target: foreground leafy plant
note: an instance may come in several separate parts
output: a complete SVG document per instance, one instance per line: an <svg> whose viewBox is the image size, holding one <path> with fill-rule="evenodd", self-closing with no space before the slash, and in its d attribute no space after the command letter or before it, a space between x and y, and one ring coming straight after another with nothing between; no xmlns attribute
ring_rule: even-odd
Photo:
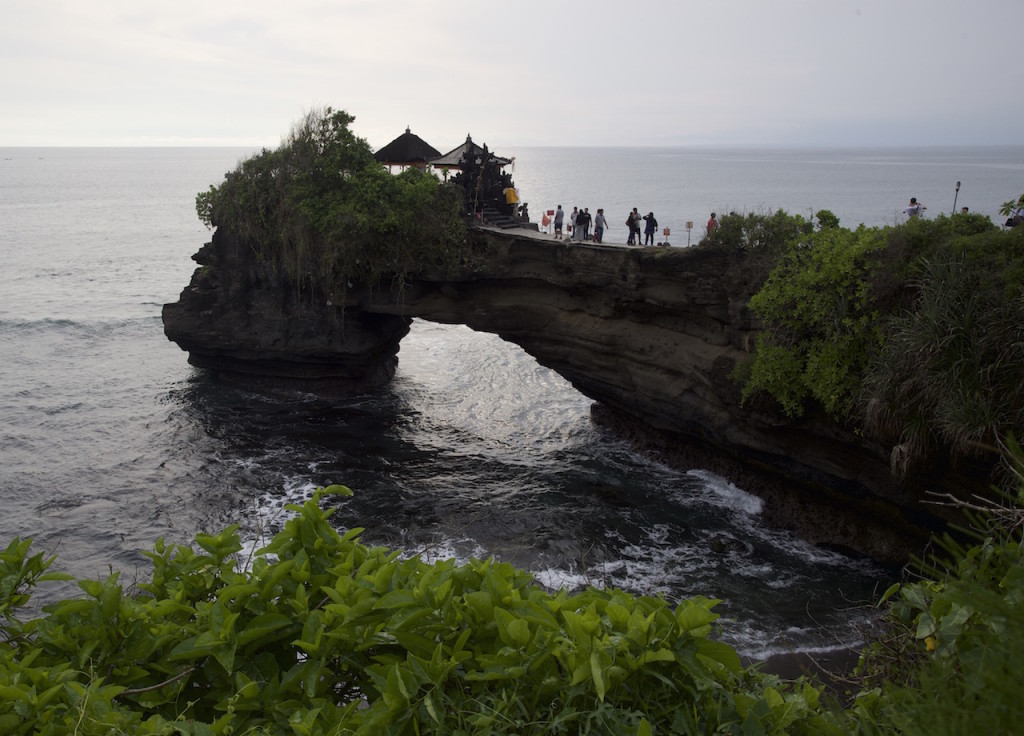
<svg viewBox="0 0 1024 736"><path fill-rule="evenodd" d="M1024 704L1019 693L1024 652L1024 544L1024 454L1011 437L1007 454L1018 481L1016 494L999 505L979 498L967 511L971 527L962 529L959 540L949 536L937 541L935 554L921 562L923 580L890 589L883 600L888 600L894 635L869 647L861 659L867 685L850 714L854 733L940 736L944 734L1016 734L1024 717Z"/></svg>
<svg viewBox="0 0 1024 736"><path fill-rule="evenodd" d="M773 678L744 670L734 649L710 639L716 601L696 598L671 609L663 599L631 596L619 590L549 593L534 585L529 575L496 560L427 564L381 548L367 548L357 541L360 529L339 536L319 503L325 496L349 490L331 486L303 505L247 571L235 568L240 543L235 529L196 538L197 549L158 543L150 555L154 574L138 596L125 596L115 574L102 581L80 581L85 596L46 606L43 617L22 623L12 613L26 598L7 596L6 644L0 650L0 729L5 733L364 733L600 733L821 732L828 722L817 709L819 691L807 684L786 690ZM25 565L26 543L11 544L0 573L15 583L4 590L22 590L40 578L34 565Z"/></svg>

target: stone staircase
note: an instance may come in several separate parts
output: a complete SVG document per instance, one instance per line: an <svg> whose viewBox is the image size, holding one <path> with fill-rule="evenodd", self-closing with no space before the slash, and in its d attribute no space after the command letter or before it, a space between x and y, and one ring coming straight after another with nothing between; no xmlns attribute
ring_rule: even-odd
<svg viewBox="0 0 1024 736"><path fill-rule="evenodd" d="M482 211L482 219L484 224L504 229L509 229L519 227L519 223L510 216L491 207L485 206Z"/></svg>

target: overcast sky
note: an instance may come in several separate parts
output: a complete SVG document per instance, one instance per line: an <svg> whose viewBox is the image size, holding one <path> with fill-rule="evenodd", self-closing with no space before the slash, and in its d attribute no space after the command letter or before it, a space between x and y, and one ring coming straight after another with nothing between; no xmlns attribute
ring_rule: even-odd
<svg viewBox="0 0 1024 736"><path fill-rule="evenodd" d="M330 105L355 115L354 131L379 149L407 127L444 153L469 134L494 148L511 145L676 145L699 144L811 145L1024 144L1024 0L621 0L482 2L451 0L3 0L0 41L0 146L275 145L309 109Z"/></svg>

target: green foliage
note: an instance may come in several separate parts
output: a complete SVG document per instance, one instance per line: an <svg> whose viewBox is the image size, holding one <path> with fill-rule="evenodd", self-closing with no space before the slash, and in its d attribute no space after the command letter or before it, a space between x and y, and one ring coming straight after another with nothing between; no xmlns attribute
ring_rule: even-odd
<svg viewBox="0 0 1024 736"><path fill-rule="evenodd" d="M941 736L945 734L1016 734L1024 717L1024 705L1019 692L1024 656L1024 548L1021 536L1024 494L1024 454L1011 442L1018 483L1016 504L969 509L972 523L969 546L948 536L937 544L938 555L921 564L925 579L889 590L893 634L864 652L861 665L874 687L864 690L850 714L853 733Z"/></svg>
<svg viewBox="0 0 1024 736"><path fill-rule="evenodd" d="M197 536L194 547L155 545L152 578L135 597L124 594L116 576L78 582L84 595L45 606L41 617L23 622L18 616L35 584L67 577L45 572L54 559L29 554L29 543L15 539L1 555L0 732L7 734L575 734L1013 734L1024 715L1019 689L1024 659L1024 540L1024 452L1010 439L1018 490L1012 504L974 508L972 545L946 538L922 569L928 577L886 592L892 631L862 654L862 688L845 711L824 701L820 690L803 681L788 682L741 667L736 651L712 638L716 601L696 597L673 608L661 599L591 588L575 595L539 589L528 574L495 560L429 563L358 543L359 529L340 535L330 526L325 496L351 493L339 485L320 490L301 507L247 569L238 567L239 540L234 528Z"/></svg>
<svg viewBox="0 0 1024 736"><path fill-rule="evenodd" d="M450 185L442 185L434 176L412 169L394 177L375 161L369 145L350 131L353 116L328 108L308 113L277 150L266 150L242 163L218 186L196 196L198 217L208 226L225 227L254 249L262 260L290 275L295 282L318 287L332 295L343 292L351 280L374 286L385 278L402 280L408 273L431 267L450 267L460 261L465 243L465 227L460 214L460 193Z"/></svg>
<svg viewBox="0 0 1024 736"><path fill-rule="evenodd" d="M721 216L719 226L699 242L699 246L723 250L737 256L725 277L733 283L742 285L753 293L762 286L771 270L786 251L786 244L797 238L810 234L814 226L799 215L790 215L781 209L771 214L743 214L731 213Z"/></svg>
<svg viewBox="0 0 1024 736"><path fill-rule="evenodd" d="M157 544L152 554L153 578L135 598L124 594L115 574L103 581L80 581L85 596L46 606L40 619L20 623L12 612L25 602L24 590L40 579L47 560L27 557L27 544L14 542L3 559L7 642L0 649L0 731L7 733L301 734L742 733L820 733L830 722L818 709L819 691L807 685L784 686L774 678L744 670L732 648L711 639L715 602L697 597L673 609L662 599L631 596L619 590L547 593L508 563L475 560L459 567L449 560L430 565L381 548L367 548L357 541L360 529L339 536L319 503L326 492L349 493L333 486L302 506L246 571L235 567L240 543L233 527L217 535L197 535L195 548Z"/></svg>
<svg viewBox="0 0 1024 736"><path fill-rule="evenodd" d="M809 234L813 228L812 224L798 215L790 215L781 209L771 214L749 213L745 215L730 213L720 218L719 226L702 240L702 244L721 249L778 255L784 251L786 244L795 238Z"/></svg>
<svg viewBox="0 0 1024 736"><path fill-rule="evenodd" d="M828 210L823 209L818 211L815 215L818 222L819 229L828 229L837 228L839 225L839 219L835 214Z"/></svg>
<svg viewBox="0 0 1024 736"><path fill-rule="evenodd" d="M1001 215L1009 217L1018 209L1024 207L1024 194L1022 194L1015 200L1012 199L1002 204L999 210Z"/></svg>
<svg viewBox="0 0 1024 736"><path fill-rule="evenodd" d="M842 229L822 210L820 231L792 238L750 306L764 324L753 359L733 374L744 383L744 401L763 391L776 399L787 415L799 418L813 401L838 422L859 422L856 429L893 444L893 469L902 473L936 453L960 457L995 453L997 437L1024 429L1024 232L1000 230L987 217L976 215L939 216L933 220L913 218L901 227Z"/></svg>
<svg viewBox="0 0 1024 736"><path fill-rule="evenodd" d="M766 391L776 398L789 416L801 416L808 398L816 399L833 417L843 417L852 406L865 365L880 337L866 274L870 255L885 244L878 231L862 227L855 231L830 227L791 241L787 251L771 272L765 285L750 301L750 307L763 321L765 328L759 338L755 357L750 367L743 394L745 400L758 391Z"/></svg>
<svg viewBox="0 0 1024 736"><path fill-rule="evenodd" d="M989 229L973 235L950 238L932 249L932 257L917 260L908 290L914 297L909 309L887 322L887 340L865 376L861 400L866 407L866 426L870 431L898 445L896 469L901 472L936 450L967 456L994 452L999 437L1024 430L1024 236L1016 232Z"/></svg>

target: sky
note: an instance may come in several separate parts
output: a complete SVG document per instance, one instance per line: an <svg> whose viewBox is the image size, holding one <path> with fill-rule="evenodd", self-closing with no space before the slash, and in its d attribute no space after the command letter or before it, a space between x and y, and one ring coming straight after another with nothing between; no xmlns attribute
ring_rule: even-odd
<svg viewBox="0 0 1024 736"><path fill-rule="evenodd" d="M377 149L409 128L443 153L460 144L468 134L497 151L503 146L667 146L700 145L827 146L1024 144L1024 0L518 0L512 3L435 0L2 0L0 32L0 146L276 146L308 111L329 106L355 115L354 131Z"/></svg>

